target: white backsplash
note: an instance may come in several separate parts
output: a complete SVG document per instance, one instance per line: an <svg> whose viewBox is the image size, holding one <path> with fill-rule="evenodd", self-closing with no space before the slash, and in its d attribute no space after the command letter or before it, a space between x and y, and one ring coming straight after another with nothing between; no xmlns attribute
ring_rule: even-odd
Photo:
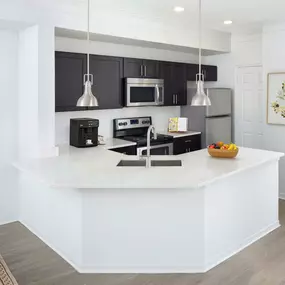
<svg viewBox="0 0 285 285"><path fill-rule="evenodd" d="M102 110L91 111L69 112L64 112L56 113L55 119L56 139L56 144L64 144L69 143L69 127L71 118L80 118L85 117L99 119L100 123L99 130L99 134L104 136L104 138L109 138L113 137L113 119L118 118L136 117L147 116L152 116L153 124L158 131L162 131L167 130L168 126L168 119L171 117L180 117L180 107L176 107L133 107L120 109Z"/></svg>

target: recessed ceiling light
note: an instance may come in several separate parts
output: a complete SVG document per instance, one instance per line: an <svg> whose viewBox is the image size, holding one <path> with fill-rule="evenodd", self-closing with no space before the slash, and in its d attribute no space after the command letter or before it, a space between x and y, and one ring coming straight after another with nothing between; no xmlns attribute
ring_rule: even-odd
<svg viewBox="0 0 285 285"><path fill-rule="evenodd" d="M225 20L224 23L226 25L231 25L233 22L230 20Z"/></svg>
<svg viewBox="0 0 285 285"><path fill-rule="evenodd" d="M181 12L183 12L185 10L184 7L176 6L175 8L174 6L174 11L178 13Z"/></svg>

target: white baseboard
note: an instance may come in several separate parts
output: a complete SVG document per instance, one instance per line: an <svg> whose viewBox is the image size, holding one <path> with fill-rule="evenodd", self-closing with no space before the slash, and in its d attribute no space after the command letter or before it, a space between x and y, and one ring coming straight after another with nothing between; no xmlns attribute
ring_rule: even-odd
<svg viewBox="0 0 285 285"><path fill-rule="evenodd" d="M169 273L176 274L190 274L205 273L204 269L200 268L178 267L171 267L167 268L161 267L151 267L153 268L145 267L136 268L129 266L130 267L118 268L107 268L91 267L82 269L78 271L79 273L86 274L171 274Z"/></svg>
<svg viewBox="0 0 285 285"><path fill-rule="evenodd" d="M228 254L230 253L225 254L225 257L222 258L217 261L216 261L209 265L206 265L204 273L212 269L223 262L230 258L249 246L265 236L271 232L275 230L280 227L280 225L279 221L276 222L270 225L264 229L246 239L242 243L240 247L240 248L233 250L232 253Z"/></svg>

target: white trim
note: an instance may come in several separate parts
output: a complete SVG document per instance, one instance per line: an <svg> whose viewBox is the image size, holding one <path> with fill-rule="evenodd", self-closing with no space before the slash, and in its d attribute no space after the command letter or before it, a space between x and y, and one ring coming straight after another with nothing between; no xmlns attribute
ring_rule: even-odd
<svg viewBox="0 0 285 285"><path fill-rule="evenodd" d="M255 63L257 64L252 64L240 65L236 65L236 68L245 68L250 67L248 68L253 67L263 67L263 64L261 63Z"/></svg>
<svg viewBox="0 0 285 285"><path fill-rule="evenodd" d="M235 250L230 254L229 254L225 257L218 260L220 261L217 261L205 267L205 273L223 262L231 257L235 255L241 251L246 248L260 239L264 237L271 232L275 230L281 226L278 220L276 222L270 225L266 228L262 230L248 238L244 240L239 249Z"/></svg>

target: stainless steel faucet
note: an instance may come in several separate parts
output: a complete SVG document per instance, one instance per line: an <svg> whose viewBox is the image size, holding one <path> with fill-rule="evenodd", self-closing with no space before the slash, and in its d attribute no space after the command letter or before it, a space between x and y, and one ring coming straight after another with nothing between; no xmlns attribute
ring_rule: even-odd
<svg viewBox="0 0 285 285"><path fill-rule="evenodd" d="M147 154L146 163L146 167L149 168L151 167L151 163L150 148L150 140L151 132L153 132L154 137L155 141L157 138L157 134L155 130L155 128L152 124L151 126L149 126L147 134Z"/></svg>

